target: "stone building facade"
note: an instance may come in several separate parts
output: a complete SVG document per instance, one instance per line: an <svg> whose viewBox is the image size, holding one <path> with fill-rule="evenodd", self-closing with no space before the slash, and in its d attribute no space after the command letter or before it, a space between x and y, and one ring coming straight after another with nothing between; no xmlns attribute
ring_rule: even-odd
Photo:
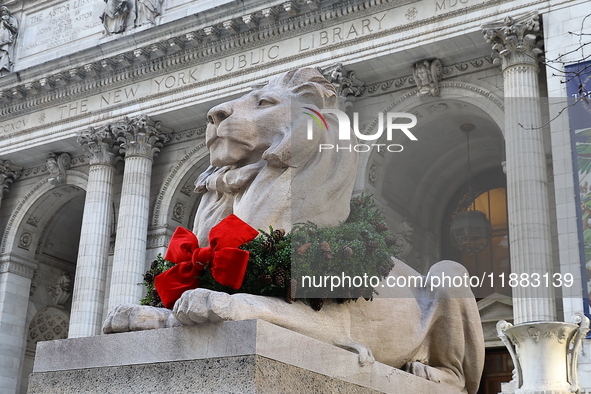
<svg viewBox="0 0 591 394"><path fill-rule="evenodd" d="M142 274L159 253L163 253L176 226L191 227L199 201L192 183L209 166L205 135L207 109L241 95L279 73L298 67L318 67L336 87L345 105L359 114L358 123L364 134L376 133L378 112L407 112L417 116L416 142L402 134L382 143L404 147L400 153L376 148L361 153L355 193L372 193L384 212L402 258L423 274L434 262L446 258L460 260L475 274L511 272L571 274L577 290L545 286L543 291L519 286L509 292L497 282L488 294L478 294L490 365L501 363L503 368L486 371L481 393L492 393L512 376L509 358L493 327L500 318L521 322L545 320L570 321L572 314L588 310L581 259L570 125L564 69L585 59L584 45L591 30L591 10L586 0L368 0L217 1L181 0L60 0L26 1L6 0L0 3L0 340L0 392L25 393L38 340L99 335L104 317L113 306L125 302L137 303L142 296ZM465 208L468 185L493 224L492 246L477 257L459 254L450 244L449 229L457 211ZM582 393L591 393L591 342L584 343L578 366ZM461 126L471 125L469 146ZM467 147L471 179L467 177Z"/></svg>

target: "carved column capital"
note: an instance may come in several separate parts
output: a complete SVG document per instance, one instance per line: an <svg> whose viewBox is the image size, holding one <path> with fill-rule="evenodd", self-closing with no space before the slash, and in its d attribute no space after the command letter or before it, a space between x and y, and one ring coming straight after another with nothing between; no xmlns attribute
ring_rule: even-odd
<svg viewBox="0 0 591 394"><path fill-rule="evenodd" d="M113 135L111 128L111 124L107 124L98 128L90 127L78 134L77 141L83 148L89 158L91 165L101 164L108 165L112 165L121 158L119 154L119 145Z"/></svg>
<svg viewBox="0 0 591 394"><path fill-rule="evenodd" d="M114 136L120 144L120 151L124 154L126 158L132 156L140 156L153 159L154 155L158 153L162 145L170 139L170 130L165 130L160 121L155 121L147 115L142 115L132 118L126 118L121 122L111 124L111 130Z"/></svg>
<svg viewBox="0 0 591 394"><path fill-rule="evenodd" d="M0 200L2 199L3 193L7 191L11 183L19 177L21 173L22 168L14 165L8 160L4 160L0 159Z"/></svg>
<svg viewBox="0 0 591 394"><path fill-rule="evenodd" d="M537 67L538 63L538 58L543 52L541 45L544 41L540 39L542 35L539 19L537 12L533 12L515 18L511 17L506 17L503 22L498 22L487 24L482 26L484 37L488 43L492 45L493 53L497 54L502 63L502 69L504 70L508 67L516 65L528 65Z"/></svg>

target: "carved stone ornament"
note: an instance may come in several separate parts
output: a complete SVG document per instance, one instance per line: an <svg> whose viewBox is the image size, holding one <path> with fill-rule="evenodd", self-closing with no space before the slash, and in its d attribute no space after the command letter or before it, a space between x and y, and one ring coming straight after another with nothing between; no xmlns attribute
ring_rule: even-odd
<svg viewBox="0 0 591 394"><path fill-rule="evenodd" d="M71 160L71 156L67 153L63 153L58 156L54 153L50 153L47 158L46 162L46 166L49 173L48 181L53 185L61 185L65 183L66 179L66 171L70 168Z"/></svg>
<svg viewBox="0 0 591 394"><path fill-rule="evenodd" d="M3 195L8 189L11 183L18 178L21 174L22 168L14 165L8 160L0 160L0 201Z"/></svg>
<svg viewBox="0 0 591 394"><path fill-rule="evenodd" d="M12 70L13 63L12 60L14 45L18 31L18 22L12 15L6 6L1 6L0 9L0 77L9 74Z"/></svg>
<svg viewBox="0 0 591 394"><path fill-rule="evenodd" d="M98 128L90 127L86 130L78 134L77 141L83 148L86 152L90 160L90 165L99 164L114 164L116 160L121 159L119 152L119 145L111 130L110 124L108 124Z"/></svg>
<svg viewBox="0 0 591 394"><path fill-rule="evenodd" d="M124 32L127 26L127 19L132 7L132 4L130 0L105 0L106 4L103 13L100 17L107 34L115 34Z"/></svg>
<svg viewBox="0 0 591 394"><path fill-rule="evenodd" d="M337 64L322 68L317 68L320 73L331 83L334 85L338 95L342 97L359 97L363 92L363 87L364 83L356 78L355 71L346 71L342 63L335 63Z"/></svg>
<svg viewBox="0 0 591 394"><path fill-rule="evenodd" d="M134 27L138 27L144 25L155 25L157 17L161 15L162 10L163 0L105 0L106 4L103 13L100 17L104 27L106 34L117 34L125 31L128 24L133 22Z"/></svg>
<svg viewBox="0 0 591 394"><path fill-rule="evenodd" d="M524 64L537 65L538 57L544 52L541 48L543 43L539 19L537 12L533 12L514 18L510 17L506 17L503 22L499 22L487 24L482 26L484 37L492 46L493 54L499 56L495 59L497 64L502 60L502 69L518 64Z"/></svg>
<svg viewBox="0 0 591 394"><path fill-rule="evenodd" d="M413 65L413 75L415 83L418 89L418 96L420 97L424 96L439 97L440 95L439 83L443 74L443 69L442 62L438 59L433 60L423 60Z"/></svg>
<svg viewBox="0 0 591 394"><path fill-rule="evenodd" d="M577 373L577 363L579 351L583 340L589 329L589 320L583 313L577 313L573 318L573 323L551 322L523 323L515 326L505 321L498 321L497 326L498 336L507 347L515 366L515 387L519 393L544 393L565 394L579 392L579 385ZM545 363L539 363L542 358Z"/></svg>
<svg viewBox="0 0 591 394"><path fill-rule="evenodd" d="M47 292L53 300L55 305L59 307L63 307L72 294L71 279L69 273L63 272L55 285L47 288Z"/></svg>

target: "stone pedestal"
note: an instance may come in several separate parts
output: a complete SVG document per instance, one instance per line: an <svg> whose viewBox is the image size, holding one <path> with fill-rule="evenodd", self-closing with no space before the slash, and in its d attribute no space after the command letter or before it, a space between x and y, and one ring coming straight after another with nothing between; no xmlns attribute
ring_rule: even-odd
<svg viewBox="0 0 591 394"><path fill-rule="evenodd" d="M440 385L377 362L361 367L356 354L260 320L246 320L202 325L42 342L38 344L34 369L30 377L28 393L138 393L346 393L398 393L460 394Z"/></svg>

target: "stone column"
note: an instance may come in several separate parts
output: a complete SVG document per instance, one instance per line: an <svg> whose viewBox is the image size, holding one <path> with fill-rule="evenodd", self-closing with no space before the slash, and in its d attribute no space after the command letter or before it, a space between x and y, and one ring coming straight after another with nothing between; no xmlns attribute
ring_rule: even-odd
<svg viewBox="0 0 591 394"><path fill-rule="evenodd" d="M18 167L14 165L8 160L4 160L0 159L0 206L2 199L3 195L8 189L11 183L19 177L21 173L22 168Z"/></svg>
<svg viewBox="0 0 591 394"><path fill-rule="evenodd" d="M142 275L145 271L146 245L147 241L151 174L154 155L158 152L163 143L167 141L169 137L162 129L160 122L156 122L144 115L112 126L113 133L121 144L121 151L125 156L125 166L119 211L109 298L109 310L120 304L127 303L139 303L142 293L142 287L137 284L143 281Z"/></svg>
<svg viewBox="0 0 591 394"><path fill-rule="evenodd" d="M556 320L554 290L551 284L547 287L542 276L548 274L551 282L553 269L545 152L543 143L538 76L539 67L537 58L543 51L537 47L541 34L537 13L531 13L517 18L506 17L503 22L490 24L483 26L484 38L490 43L502 62L505 100L505 124L506 162L510 248L512 273L527 276L531 279L531 274L539 274L543 284L536 288L524 284L513 288L514 319L517 324L525 322Z"/></svg>
<svg viewBox="0 0 591 394"><path fill-rule="evenodd" d="M26 322L31 283L34 271L37 267L37 263L8 255L0 257L0 381L0 393L18 393L20 389L20 381L25 348L25 339L28 328Z"/></svg>
<svg viewBox="0 0 591 394"><path fill-rule="evenodd" d="M88 180L79 247L69 329L69 338L92 336L100 334L102 325L102 315L104 304L107 269L113 210L113 192L116 160L120 158L118 154L119 147L110 131L110 124L97 129L91 128L79 134L78 143L84 148L90 160Z"/></svg>

